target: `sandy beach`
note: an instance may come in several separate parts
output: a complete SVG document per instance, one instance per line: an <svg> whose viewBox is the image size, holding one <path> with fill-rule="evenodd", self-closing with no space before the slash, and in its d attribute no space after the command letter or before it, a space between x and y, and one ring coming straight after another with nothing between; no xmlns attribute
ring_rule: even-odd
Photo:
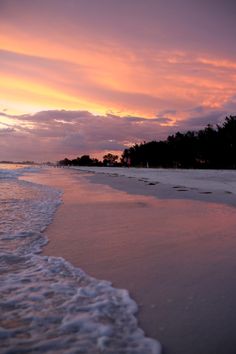
<svg viewBox="0 0 236 354"><path fill-rule="evenodd" d="M235 172L183 171L151 171L139 169L77 169L44 169L41 174L26 177L32 181L53 186L63 190L63 203L57 211L53 222L45 231L50 241L43 251L45 255L62 257L96 278L110 280L115 287L127 289L139 306L138 318L140 326L148 336L159 340L165 354L235 354L236 342L235 334L236 324L236 315L234 310L236 303L235 271L236 267L235 249L236 245L235 231L236 227L236 195Z"/></svg>

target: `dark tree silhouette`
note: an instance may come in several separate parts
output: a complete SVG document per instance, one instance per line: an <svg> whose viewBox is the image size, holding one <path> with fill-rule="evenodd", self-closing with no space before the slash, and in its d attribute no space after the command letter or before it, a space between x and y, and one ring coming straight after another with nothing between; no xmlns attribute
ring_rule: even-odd
<svg viewBox="0 0 236 354"><path fill-rule="evenodd" d="M80 157L78 157L75 159L70 160L67 158L64 159L59 161L58 164L62 166L102 166L102 162L101 162L97 159L92 158L88 155L84 155Z"/></svg>
<svg viewBox="0 0 236 354"><path fill-rule="evenodd" d="M166 140L160 141L156 141L144 142L140 144L135 144L128 149L125 149L121 157L121 163L117 163L118 156L110 153L105 155L102 162L87 155L82 156L72 160L66 158L58 163L61 165L88 166L118 166L122 165L127 166L145 167L182 168L236 169L236 116L230 116L225 118L225 120L222 125L213 126L209 124L203 129L198 131L177 132L176 134L169 136Z"/></svg>
<svg viewBox="0 0 236 354"><path fill-rule="evenodd" d="M71 164L71 160L70 160L67 158L64 159L60 161L59 160L59 165L66 166L70 166Z"/></svg>
<svg viewBox="0 0 236 354"><path fill-rule="evenodd" d="M140 167L148 165L152 167L191 168L219 168L232 169L236 168L236 116L228 116L222 125L214 127L210 124L205 128L197 132L193 131L188 131L184 133L178 132L175 134L170 136L164 141L153 141L132 145L129 149L125 149L121 157L121 161L126 161L128 157L132 160L130 165Z"/></svg>
<svg viewBox="0 0 236 354"><path fill-rule="evenodd" d="M119 157L118 155L114 155L114 154L109 153L103 156L103 165L106 166L115 166L117 163L117 161Z"/></svg>

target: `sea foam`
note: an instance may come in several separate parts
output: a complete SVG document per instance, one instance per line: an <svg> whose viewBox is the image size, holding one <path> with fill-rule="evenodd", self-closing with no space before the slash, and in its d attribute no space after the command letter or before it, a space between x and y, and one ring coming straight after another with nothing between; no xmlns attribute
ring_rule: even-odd
<svg viewBox="0 0 236 354"><path fill-rule="evenodd" d="M24 172L30 173L29 169L8 170L0 171L0 270L1 274L0 283L0 330L1 352L5 354L22 353L75 353L152 354L158 354L161 350L158 342L145 336L143 332L138 326L136 317L137 305L130 297L127 290L113 288L110 282L98 280L89 276L80 269L74 267L62 258L42 256L38 254L47 241L46 236L42 233L50 222L61 199L60 191L48 187L27 182L17 179ZM30 172L35 172L34 167Z"/></svg>

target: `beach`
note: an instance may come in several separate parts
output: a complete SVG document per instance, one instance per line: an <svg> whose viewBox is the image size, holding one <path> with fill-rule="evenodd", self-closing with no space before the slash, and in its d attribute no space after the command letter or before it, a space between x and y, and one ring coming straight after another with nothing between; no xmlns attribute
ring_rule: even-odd
<svg viewBox="0 0 236 354"><path fill-rule="evenodd" d="M158 340L162 346L162 352L168 354L235 354L236 341L235 337L236 315L234 310L236 302L236 291L235 278L236 260L235 256L236 240L235 236L236 220L235 171L184 171L168 170L103 168L57 169L44 169L40 174L30 175L22 178L38 183L49 185L63 190L63 202L58 209L52 222L45 231L49 241L43 251L43 255L62 257L95 278L111 281L114 287L127 289L139 307L138 316L139 325L148 337Z"/></svg>

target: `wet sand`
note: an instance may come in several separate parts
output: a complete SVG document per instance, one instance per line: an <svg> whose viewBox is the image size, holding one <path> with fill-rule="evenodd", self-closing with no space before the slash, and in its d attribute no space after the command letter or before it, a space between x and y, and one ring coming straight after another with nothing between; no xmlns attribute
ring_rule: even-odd
<svg viewBox="0 0 236 354"><path fill-rule="evenodd" d="M233 354L236 350L236 315L235 311L236 299L236 287L235 283L236 259L235 255L236 245L236 209L226 204L234 205L236 196L219 191L207 194L205 190L192 190L172 185L152 184L144 180L124 177L95 174L64 169L53 169L28 178L32 180L58 187L64 190L63 201L46 233L50 241L44 251L44 255L61 256L96 278L111 280L115 287L128 289L131 295L139 305L138 319L141 327L147 335L160 341L163 347L163 354Z"/></svg>

